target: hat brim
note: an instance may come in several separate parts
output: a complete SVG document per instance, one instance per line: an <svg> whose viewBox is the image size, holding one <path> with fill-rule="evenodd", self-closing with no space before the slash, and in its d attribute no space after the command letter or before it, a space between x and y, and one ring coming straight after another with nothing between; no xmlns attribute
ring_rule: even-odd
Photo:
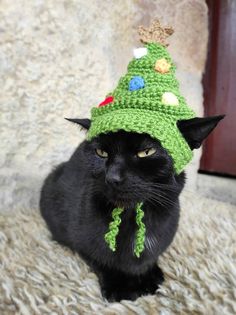
<svg viewBox="0 0 236 315"><path fill-rule="evenodd" d="M160 141L161 145L165 148L172 159L176 173L179 174L192 158L193 154L190 148L179 130L173 117L157 112L147 110L127 108L108 112L94 118L92 116L92 122L86 139L91 140L101 134L105 134L109 132L116 132L120 130L123 130L127 132L146 133L150 135L151 137Z"/></svg>

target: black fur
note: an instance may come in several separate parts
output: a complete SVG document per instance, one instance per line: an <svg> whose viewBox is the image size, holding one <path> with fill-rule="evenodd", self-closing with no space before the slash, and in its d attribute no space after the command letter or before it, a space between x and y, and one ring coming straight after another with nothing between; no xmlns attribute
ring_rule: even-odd
<svg viewBox="0 0 236 315"><path fill-rule="evenodd" d="M202 143L202 142L210 133L216 126L220 120L222 120L225 116L226 115L222 115L218 116L209 117L201 118L195 118L187 120L179 121L178 123L178 127L188 143L191 149L196 149L200 147Z"/></svg>
<svg viewBox="0 0 236 315"><path fill-rule="evenodd" d="M147 294L153 294L164 279L162 271L157 265L158 256L165 251L172 241L177 229L179 217L179 202L178 197L184 186L185 176L183 172L179 175L174 174L172 159L157 141L145 134L127 133L123 131L99 136L90 142L84 141L73 154L69 161L58 166L45 180L41 194L40 207L42 215L46 221L54 239L79 253L97 274L103 295L110 301L119 301L124 298L134 300L139 296ZM134 240L136 229L134 206L140 201L144 202L143 209L145 213L144 220L146 231L145 249L140 258L136 258L133 253ZM117 251L113 253L103 239L111 220L111 212L117 205L126 208L122 215L122 220L117 240ZM156 149L156 153L148 157L140 158L136 155L138 151L152 147ZM98 147L108 153L109 158L100 158L95 151ZM183 133L188 129L187 138L188 144L193 134L182 122L181 128ZM89 128L90 124L89 120L79 120L83 127ZM203 128L201 132L209 133Z"/></svg>
<svg viewBox="0 0 236 315"><path fill-rule="evenodd" d="M91 124L91 121L88 119L82 119L64 118L67 120L74 123L79 124L82 128L86 129L90 129L89 128Z"/></svg>

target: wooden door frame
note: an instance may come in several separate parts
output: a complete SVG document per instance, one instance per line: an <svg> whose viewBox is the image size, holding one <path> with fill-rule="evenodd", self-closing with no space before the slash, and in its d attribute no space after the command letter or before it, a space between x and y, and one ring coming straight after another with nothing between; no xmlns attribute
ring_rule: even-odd
<svg viewBox="0 0 236 315"><path fill-rule="evenodd" d="M212 112L212 108L214 108L216 93L216 80L215 80L217 73L217 63L218 41L219 28L220 8L220 0L206 0L208 7L208 27L209 31L208 48L207 60L203 77L202 84L203 82L204 110L204 115L208 116L215 115ZM200 170L206 170L211 158L212 158L211 154L203 154L207 146L213 146L213 138L209 137L203 144L203 152L200 165ZM209 87L211 81L211 89ZM214 31L214 36L212 35Z"/></svg>
<svg viewBox="0 0 236 315"><path fill-rule="evenodd" d="M234 26L236 19L236 7L234 2L226 2L223 0L205 0L208 6L209 22L209 30L208 53L204 76L202 81L204 92L204 108L205 116L212 116L226 114L225 118L209 136L203 144L203 152L200 165L200 171L236 176L236 127L234 118L236 107L236 96L234 86L234 82L236 78L236 61L234 55L234 51L236 51L235 30Z"/></svg>

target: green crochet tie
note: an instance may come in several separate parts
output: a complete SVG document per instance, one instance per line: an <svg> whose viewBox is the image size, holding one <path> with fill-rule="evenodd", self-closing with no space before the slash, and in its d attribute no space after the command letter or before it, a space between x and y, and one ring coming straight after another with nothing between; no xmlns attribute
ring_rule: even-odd
<svg viewBox="0 0 236 315"><path fill-rule="evenodd" d="M144 249L145 235L146 229L144 224L142 221L143 216L144 218L144 213L142 209L142 207L143 203L138 203L136 207L136 223L138 227L136 234L135 241L135 245L134 252L137 258L139 258ZM114 208L112 212L112 216L113 220L109 225L109 230L105 235L105 240L111 250L114 251L116 250L116 238L119 232L119 227L121 223L121 219L120 216L121 214L124 210L124 208Z"/></svg>

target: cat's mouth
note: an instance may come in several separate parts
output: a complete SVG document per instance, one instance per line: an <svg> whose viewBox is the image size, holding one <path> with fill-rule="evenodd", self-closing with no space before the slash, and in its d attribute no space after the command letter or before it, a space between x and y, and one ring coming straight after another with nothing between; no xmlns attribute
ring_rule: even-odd
<svg viewBox="0 0 236 315"><path fill-rule="evenodd" d="M112 202L116 207L123 208L132 208L136 206L137 203L138 202L131 199L123 198L124 199L120 199L112 200Z"/></svg>
<svg viewBox="0 0 236 315"><path fill-rule="evenodd" d="M138 202L142 201L141 200L137 200L137 196L136 198L129 193L123 192L124 193L118 192L107 192L107 194L106 194L109 201L110 202L116 207L125 208L132 208L136 206Z"/></svg>

